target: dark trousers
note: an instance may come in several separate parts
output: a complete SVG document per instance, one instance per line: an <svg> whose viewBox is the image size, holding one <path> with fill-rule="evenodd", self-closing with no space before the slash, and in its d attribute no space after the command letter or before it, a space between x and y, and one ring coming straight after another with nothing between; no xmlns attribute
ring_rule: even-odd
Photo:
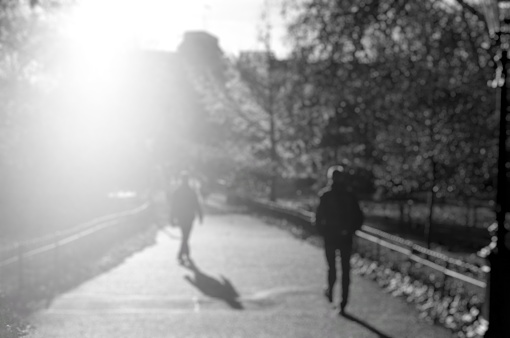
<svg viewBox="0 0 510 338"><path fill-rule="evenodd" d="M341 303L345 305L348 301L350 281L350 260L352 252L352 236L346 236L334 241L332 241L325 239L325 252L328 269L328 287L332 293L337 277L336 261L337 253L340 252L342 274L341 278L342 284L342 298Z"/></svg>
<svg viewBox="0 0 510 338"><path fill-rule="evenodd" d="M189 242L190 234L192 229L192 225L193 221L191 221L181 222L183 221L179 222L179 228L180 226L182 236L181 237L181 242L180 249L178 255L179 258L188 257L190 256Z"/></svg>

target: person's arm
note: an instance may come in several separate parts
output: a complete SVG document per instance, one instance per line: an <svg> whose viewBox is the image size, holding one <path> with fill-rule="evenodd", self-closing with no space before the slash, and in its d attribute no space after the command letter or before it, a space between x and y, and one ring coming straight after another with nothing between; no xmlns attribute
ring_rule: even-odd
<svg viewBox="0 0 510 338"><path fill-rule="evenodd" d="M202 224L203 222L203 209L201 203L197 194L195 194L196 208L196 212L200 223Z"/></svg>
<svg viewBox="0 0 510 338"><path fill-rule="evenodd" d="M316 209L314 225L319 233L322 234L324 229L325 213L324 200L323 202L324 197L322 194L319 199L319 203L317 209Z"/></svg>
<svg viewBox="0 0 510 338"><path fill-rule="evenodd" d="M355 229L353 230L359 230L363 224L364 222L364 215L362 210L361 209L359 201L356 196L353 196L353 207L354 213Z"/></svg>

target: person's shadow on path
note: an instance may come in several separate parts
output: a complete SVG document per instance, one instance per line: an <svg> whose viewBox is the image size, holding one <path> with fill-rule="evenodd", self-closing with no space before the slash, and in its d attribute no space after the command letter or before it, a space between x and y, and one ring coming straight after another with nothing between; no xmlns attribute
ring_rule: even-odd
<svg viewBox="0 0 510 338"><path fill-rule="evenodd" d="M235 288L229 280L222 275L220 281L206 274L199 269L190 258L184 266L193 272L193 276L185 276L184 278L191 284L201 291L203 294L212 298L219 299L225 302L232 308L238 310L245 309L239 299L239 295Z"/></svg>
<svg viewBox="0 0 510 338"><path fill-rule="evenodd" d="M378 338L393 338L383 333L366 322L356 317L351 314L345 312L341 316L360 325L366 328L378 336Z"/></svg>

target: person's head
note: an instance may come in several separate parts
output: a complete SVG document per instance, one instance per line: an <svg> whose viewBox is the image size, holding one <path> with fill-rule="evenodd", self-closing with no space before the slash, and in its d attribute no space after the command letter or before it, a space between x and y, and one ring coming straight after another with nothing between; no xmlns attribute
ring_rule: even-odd
<svg viewBox="0 0 510 338"><path fill-rule="evenodd" d="M346 170L343 166L339 165L336 165L329 168L327 174L328 178L331 183L337 185L346 183L345 182L346 174L347 174Z"/></svg>

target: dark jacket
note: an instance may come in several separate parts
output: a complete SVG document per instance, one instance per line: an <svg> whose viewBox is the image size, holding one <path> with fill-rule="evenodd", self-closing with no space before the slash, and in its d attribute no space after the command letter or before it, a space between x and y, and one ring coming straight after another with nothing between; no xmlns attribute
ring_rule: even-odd
<svg viewBox="0 0 510 338"><path fill-rule="evenodd" d="M364 217L356 197L353 193L333 184L332 186L324 190L320 195L320 201L316 213L316 226L320 234L327 239L334 239L347 236L353 236L356 230L360 229L364 221Z"/></svg>
<svg viewBox="0 0 510 338"><path fill-rule="evenodd" d="M186 185L180 185L175 191L172 196L171 205L170 216L172 221L177 222L178 225L184 225L190 223L192 223L196 216L202 217L202 211L200 203L196 192L190 187Z"/></svg>

